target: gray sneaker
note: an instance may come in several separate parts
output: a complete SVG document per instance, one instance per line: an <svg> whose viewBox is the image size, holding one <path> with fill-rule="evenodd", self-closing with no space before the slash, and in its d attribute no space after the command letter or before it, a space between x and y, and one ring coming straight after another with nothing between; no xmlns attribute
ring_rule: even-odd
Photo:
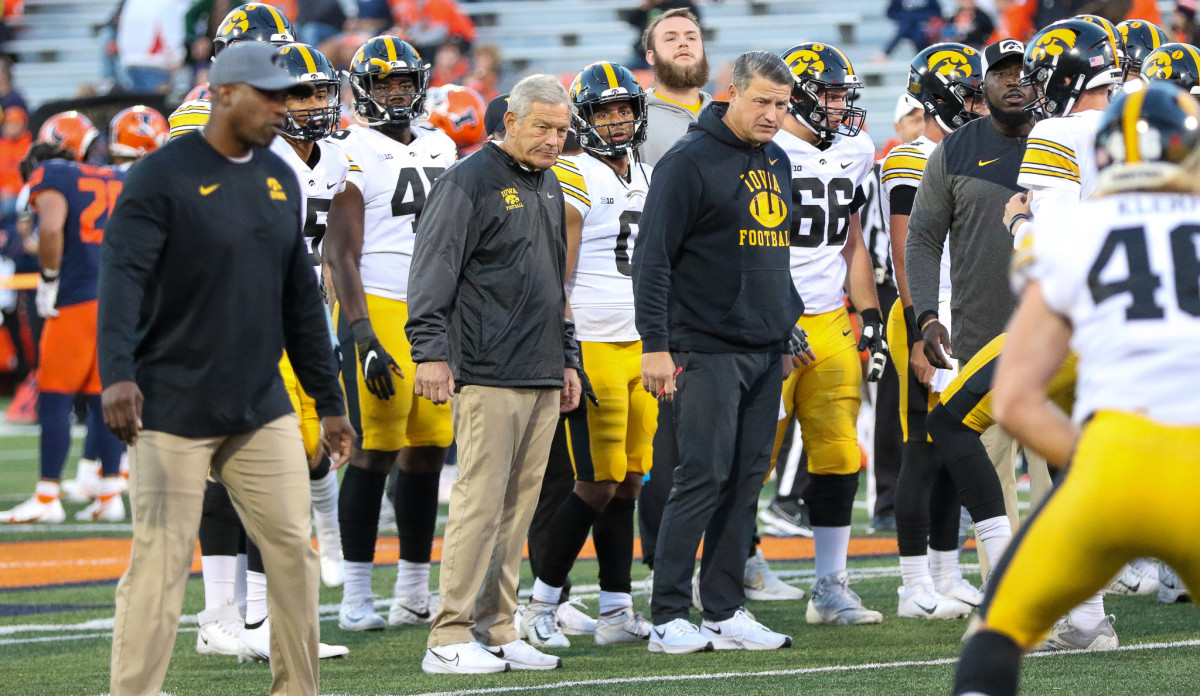
<svg viewBox="0 0 1200 696"><path fill-rule="evenodd" d="M848 574L845 570L818 579L813 586L806 612L806 621L810 624L851 625L882 623L882 613L864 608L861 598L848 586Z"/></svg>
<svg viewBox="0 0 1200 696"><path fill-rule="evenodd" d="M1159 561L1159 581L1157 591L1159 603L1167 603L1186 602L1190 600L1188 591L1176 572L1166 563Z"/></svg>
<svg viewBox="0 0 1200 696"><path fill-rule="evenodd" d="M1114 616L1109 614L1098 626L1089 630L1083 630L1073 626L1068 615L1056 622L1049 636L1034 651L1057 651L1068 650L1103 651L1116 649L1119 644L1118 639L1112 624Z"/></svg>

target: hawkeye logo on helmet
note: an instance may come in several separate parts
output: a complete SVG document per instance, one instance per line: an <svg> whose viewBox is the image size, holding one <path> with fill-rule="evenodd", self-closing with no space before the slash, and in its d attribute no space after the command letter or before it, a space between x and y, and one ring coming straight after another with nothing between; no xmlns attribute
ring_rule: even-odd
<svg viewBox="0 0 1200 696"><path fill-rule="evenodd" d="M825 70L822 58L816 51L823 47L816 45L813 50L804 49L797 52L788 57L788 62L793 66L792 71L794 75L801 75L807 73L819 74Z"/></svg>
<svg viewBox="0 0 1200 696"><path fill-rule="evenodd" d="M1160 79L1169 79L1173 73L1173 68L1171 64L1172 57L1178 58L1182 58L1182 51L1178 51L1169 56L1166 52L1156 52L1151 58L1143 67L1143 73L1147 78Z"/></svg>
<svg viewBox="0 0 1200 696"><path fill-rule="evenodd" d="M1040 36L1034 46L1031 57L1036 61L1051 57L1056 57L1074 48L1078 36L1073 31L1066 29L1049 30Z"/></svg>
<svg viewBox="0 0 1200 696"><path fill-rule="evenodd" d="M939 51L930 56L928 63L929 70L946 78L963 77L969 77L974 73L967 57L967 51L975 52L969 48L961 51L955 50Z"/></svg>

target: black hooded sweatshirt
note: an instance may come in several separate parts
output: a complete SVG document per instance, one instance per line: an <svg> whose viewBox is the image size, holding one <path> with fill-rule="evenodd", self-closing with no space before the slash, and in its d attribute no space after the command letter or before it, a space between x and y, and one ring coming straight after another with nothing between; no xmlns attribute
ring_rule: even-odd
<svg viewBox="0 0 1200 696"><path fill-rule="evenodd" d="M773 142L756 146L739 139L722 120L729 104L715 101L702 111L697 122L656 165L642 215L632 263L637 326L645 352L673 351L710 353L782 351L804 308L790 275L790 162L784 150Z"/></svg>

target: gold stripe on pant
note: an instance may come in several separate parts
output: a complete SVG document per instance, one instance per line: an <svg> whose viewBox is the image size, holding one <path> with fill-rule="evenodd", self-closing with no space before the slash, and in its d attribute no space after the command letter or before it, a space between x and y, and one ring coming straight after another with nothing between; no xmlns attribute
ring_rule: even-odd
<svg viewBox="0 0 1200 696"><path fill-rule="evenodd" d="M488 646L502 645L518 639L512 617L517 607L520 565L527 532L537 503L559 412L560 389L503 388L468 385L452 400L454 428L459 446L459 472L452 488L448 520L445 528L440 577L440 607L428 639L428 648L478 640Z"/></svg>
<svg viewBox="0 0 1200 696"><path fill-rule="evenodd" d="M188 438L146 430L131 449L130 496L134 524L130 564L117 586L110 683L112 696L156 696L160 692L175 642L184 596L198 533L207 473L225 485L248 534L261 550L268 582L268 608L271 625L271 696L315 696L318 692L318 560L311 543L309 474L297 417L291 413L248 433L234 436Z"/></svg>

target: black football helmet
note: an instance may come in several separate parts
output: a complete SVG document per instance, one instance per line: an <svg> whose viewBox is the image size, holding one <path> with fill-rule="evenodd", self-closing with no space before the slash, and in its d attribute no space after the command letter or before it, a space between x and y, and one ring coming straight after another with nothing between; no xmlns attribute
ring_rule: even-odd
<svg viewBox="0 0 1200 696"><path fill-rule="evenodd" d="M910 64L908 94L919 102L945 132L951 132L980 116L968 108L968 101L982 96L983 67L981 54L977 50L959 43L939 43L925 49L916 55Z"/></svg>
<svg viewBox="0 0 1200 696"><path fill-rule="evenodd" d="M1185 91L1166 80L1155 80L1145 84L1135 82L1122 89L1106 110L1099 122L1095 142L1096 163L1099 171L1098 193L1134 190L1180 190L1195 191L1197 166L1200 162L1200 103Z"/></svg>
<svg viewBox="0 0 1200 696"><path fill-rule="evenodd" d="M266 3L250 3L241 5L230 11L218 27L213 42L213 53L214 57L229 44L237 41L250 40L269 42L276 45L281 45L296 42L296 32L292 24L280 10Z"/></svg>
<svg viewBox="0 0 1200 696"><path fill-rule="evenodd" d="M1167 43L1147 55L1142 65L1140 76L1147 81L1165 80L1173 83L1194 95L1200 95L1200 49L1186 43Z"/></svg>
<svg viewBox="0 0 1200 696"><path fill-rule="evenodd" d="M1125 20L1115 26L1123 47L1122 67L1123 71L1123 81L1140 74L1142 65L1147 55L1164 44L1169 43L1170 39L1163 29L1153 23L1143 20Z"/></svg>
<svg viewBox="0 0 1200 696"><path fill-rule="evenodd" d="M598 62L589 65L575 77L568 91L575 108L574 120L581 147L588 152L605 157L619 157L636 150L646 139L646 94L631 71L620 65L609 62ZM608 142L594 124L595 107L617 101L628 101L633 115L633 131L628 141L615 144ZM606 126L611 136L612 123Z"/></svg>
<svg viewBox="0 0 1200 696"><path fill-rule="evenodd" d="M789 111L803 124L815 133L823 143L831 143L838 133L852 138L860 132L865 121L866 110L853 104L863 83L844 53L832 45L815 42L805 42L792 47L783 53L783 58L794 76ZM846 89L846 108L828 107L826 92L831 89Z"/></svg>
<svg viewBox="0 0 1200 696"><path fill-rule="evenodd" d="M339 75L326 56L310 45L296 43L283 46L279 51L289 72L303 83L311 85L318 95L324 89L327 97L323 106L289 111L286 125L282 130L285 135L298 140L317 141L330 135L338 129L340 118L340 82Z"/></svg>
<svg viewBox="0 0 1200 696"><path fill-rule="evenodd" d="M1034 87L1035 99L1026 109L1040 113L1043 117L1054 117L1068 114L1082 92L1089 89L1119 84L1122 77L1118 53L1118 40L1114 31L1097 22L1076 18L1051 24L1036 34L1026 47L1021 84Z"/></svg>
<svg viewBox="0 0 1200 696"><path fill-rule="evenodd" d="M349 73L349 83L352 90L356 114L371 125L383 124L406 125L423 113L432 69L411 45L395 36L381 35L371 39L358 49L352 60ZM401 95L409 98L408 104L380 101L374 95L377 81L393 76L409 76L414 84L414 91Z"/></svg>

